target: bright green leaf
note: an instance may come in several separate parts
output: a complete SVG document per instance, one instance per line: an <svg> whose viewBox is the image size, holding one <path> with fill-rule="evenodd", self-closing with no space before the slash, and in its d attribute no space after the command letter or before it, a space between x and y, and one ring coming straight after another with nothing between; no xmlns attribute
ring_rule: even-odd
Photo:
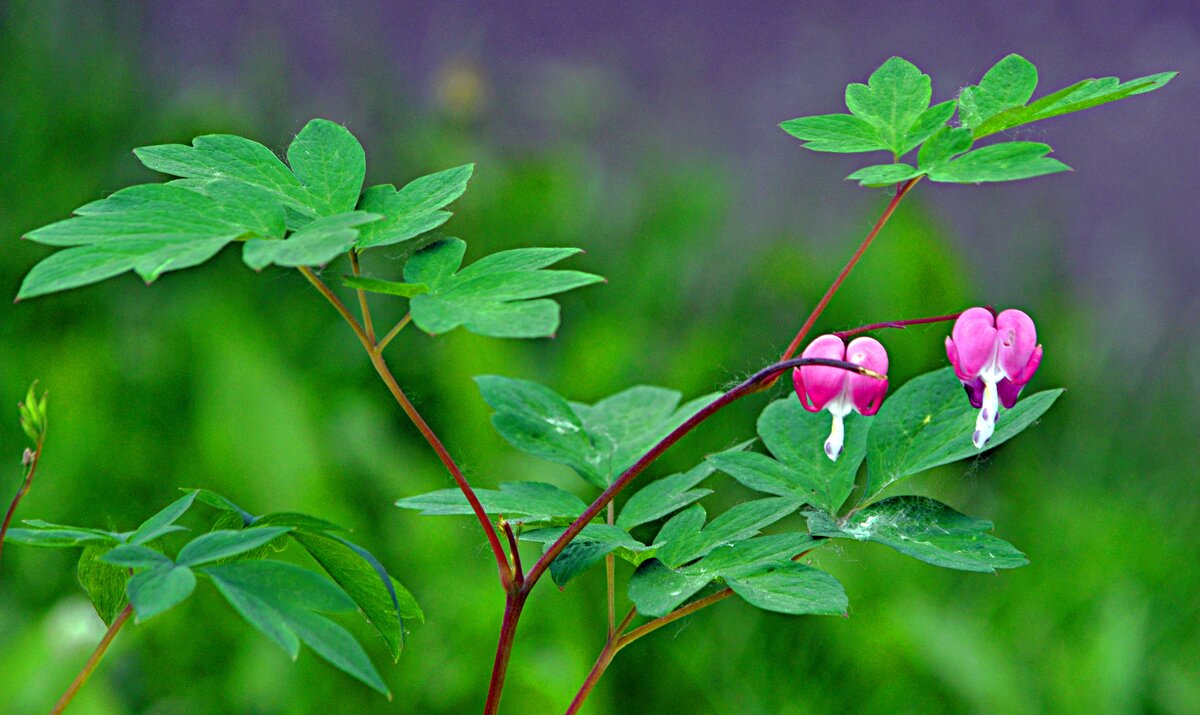
<svg viewBox="0 0 1200 715"><path fill-rule="evenodd" d="M867 442L868 484L863 499L869 499L894 482L912 474L979 454L971 440L977 412L970 404L951 368L944 368L915 378L887 398L873 422ZM989 449L1000 445L1032 424L1046 412L1063 391L1056 389L1023 396L1012 409L1001 411L997 419L995 433L984 448Z"/></svg>
<svg viewBox="0 0 1200 715"><path fill-rule="evenodd" d="M900 155L904 155L924 142L944 127L953 115L957 104L954 99L928 107L916 120L908 132Z"/></svg>
<svg viewBox="0 0 1200 715"><path fill-rule="evenodd" d="M1015 568L1029 563L1024 555L1010 544L987 533L993 529L992 522L964 515L941 503L925 497L899 496L880 501L851 514L844 522L835 524L828 516L817 512L808 512L810 532L815 535L881 543L916 559L941 567L968 571L993 572L997 569Z"/></svg>
<svg viewBox="0 0 1200 715"><path fill-rule="evenodd" d="M162 553L146 546L123 544L113 548L100 556L100 560L106 563L121 567L138 569L145 568L153 568L165 566L172 564L172 560Z"/></svg>
<svg viewBox="0 0 1200 715"><path fill-rule="evenodd" d="M847 176L847 180L858 180L861 186L872 187L881 187L894 185L922 175L922 171L903 163L895 163L864 167Z"/></svg>
<svg viewBox="0 0 1200 715"><path fill-rule="evenodd" d="M686 528L673 529L669 539L664 539L662 532L654 543L658 547L657 558L670 567L676 567L704 556L719 547L735 543L757 534L760 529L777 521L796 511L800 504L794 499L783 496L749 501L737 505L715 518L702 529L695 530L694 516L687 517ZM682 512L664 526L663 531L667 531L672 522L696 508L696 506Z"/></svg>
<svg viewBox="0 0 1200 715"><path fill-rule="evenodd" d="M921 170L926 172L969 150L973 142L973 135L969 129L961 127L947 127L943 128L933 135L922 145L918 155L918 162Z"/></svg>
<svg viewBox="0 0 1200 715"><path fill-rule="evenodd" d="M91 542L118 542L120 537L112 533L78 527L65 527L38 521L24 521L35 529L11 528L6 533L5 541L33 546L56 548L71 548Z"/></svg>
<svg viewBox="0 0 1200 715"><path fill-rule="evenodd" d="M1014 141L991 145L971 151L957 158L931 168L928 173L930 179L937 182L960 183L975 183L1018 180L1070 170L1067 165L1046 156L1051 150L1049 146L1041 143Z"/></svg>
<svg viewBox="0 0 1200 715"><path fill-rule="evenodd" d="M350 288L360 289L373 292L409 298L429 291L429 287L425 284L396 282L357 276L342 276L343 284Z"/></svg>
<svg viewBox="0 0 1200 715"><path fill-rule="evenodd" d="M458 271L467 245L459 239L450 238L438 242L415 254L404 267L404 278L408 283L424 283L430 290L412 298L410 307L414 323L428 334L441 334L461 326L472 332L493 337L528 338L552 336L559 326L559 307L556 302L543 297L602 281L600 276L574 271L538 270L580 251L576 249L527 248L498 252Z"/></svg>
<svg viewBox="0 0 1200 715"><path fill-rule="evenodd" d="M323 266L349 250L353 245L358 235L357 226L377 220L380 215L356 211L316 219L293 233L286 240L272 240L254 239L246 242L243 251L244 262L252 269L259 270L271 264L288 267L309 266Z"/></svg>
<svg viewBox="0 0 1200 715"><path fill-rule="evenodd" d="M128 543L135 545L143 545L166 534L181 529L173 524L191 507L196 497L195 493L189 493L169 505L148 519L133 532L128 539Z"/></svg>
<svg viewBox="0 0 1200 715"><path fill-rule="evenodd" d="M917 121L929 107L932 93L930 78L909 62L899 57L891 57L870 76L867 84L850 84L846 89L846 104L853 114L874 126L879 132L885 145L898 156L910 149L908 138Z"/></svg>
<svg viewBox="0 0 1200 715"><path fill-rule="evenodd" d="M355 247L360 250L403 242L432 230L447 221L451 214L443 208L463 195L475 165L469 164L418 178L397 191L390 183L371 187L364 192L358 204L360 210L384 215L383 220L363 227Z"/></svg>
<svg viewBox="0 0 1200 715"><path fill-rule="evenodd" d="M691 470L659 479L647 485L630 496L621 508L616 520L617 526L627 530L663 517L675 512L712 493L710 489L693 489L716 470L709 462L703 462Z"/></svg>
<svg viewBox="0 0 1200 715"><path fill-rule="evenodd" d="M847 114L832 114L804 117L783 122L779 126L790 134L806 142L803 147L814 151L849 153L889 150L878 129L866 120Z"/></svg>
<svg viewBox="0 0 1200 715"><path fill-rule="evenodd" d="M332 216L353 211L358 201L366 170L365 152L359 142L345 127L325 119L312 119L297 135L287 150L287 158L292 171L304 186L307 193L306 202L317 216Z"/></svg>
<svg viewBox="0 0 1200 715"><path fill-rule="evenodd" d="M1023 106L1029 101L1038 83L1038 74L1034 65L1020 55L1010 54L1001 60L986 73L978 85L965 88L960 94L959 105L959 114L962 125L970 129L977 128L989 119L1006 110Z"/></svg>

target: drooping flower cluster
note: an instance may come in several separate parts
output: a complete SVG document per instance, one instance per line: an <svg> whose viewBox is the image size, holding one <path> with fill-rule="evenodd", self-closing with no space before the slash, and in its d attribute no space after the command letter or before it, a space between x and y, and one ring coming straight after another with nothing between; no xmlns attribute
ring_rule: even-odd
<svg viewBox="0 0 1200 715"><path fill-rule="evenodd" d="M1043 351L1038 343L1034 323L1026 313L1011 308L996 315L983 308L971 308L960 315L946 341L947 355L973 406L980 409L972 439L976 448L982 448L994 432L999 403L1006 408L1013 407L1024 385L1030 381L1041 362Z"/></svg>
<svg viewBox="0 0 1200 715"><path fill-rule="evenodd" d="M994 433L1000 404L1013 408L1023 387L1030 381L1040 364L1043 352L1032 319L1021 310L1009 309L996 315L988 309L976 307L960 313L946 342L947 355L958 379L963 383L972 406L980 409L971 441L981 450ZM794 369L793 381L801 403L809 412L829 411L832 416L831 431L823 450L832 461L837 459L845 442L844 419L852 410L869 417L878 411L887 392L888 380L835 367L806 365ZM888 359L886 350L878 340L861 336L846 344L839 335L827 334L817 338L803 351L802 357L841 360L886 375Z"/></svg>
<svg viewBox="0 0 1200 715"><path fill-rule="evenodd" d="M887 391L887 380L854 373L843 369L825 366L801 366L793 371L793 381L802 405L811 412L818 412L827 408L833 417L831 432L824 445L826 455L832 460L836 460L844 444L844 419L852 410L868 416L877 412ZM859 337L847 344L840 337L830 334L817 338L802 353L802 358L825 358L845 361L868 368L885 376L888 366L886 349L875 338Z"/></svg>

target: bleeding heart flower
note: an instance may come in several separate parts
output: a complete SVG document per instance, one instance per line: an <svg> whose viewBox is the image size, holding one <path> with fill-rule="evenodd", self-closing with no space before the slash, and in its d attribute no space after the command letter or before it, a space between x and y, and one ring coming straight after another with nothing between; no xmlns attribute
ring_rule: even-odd
<svg viewBox="0 0 1200 715"><path fill-rule="evenodd" d="M878 411L888 388L888 380L859 374L835 367L809 365L796 368L793 373L793 381L802 405L810 412L818 412L827 408L833 418L831 432L824 446L826 455L836 462L844 443L844 431L843 418L853 410L863 415L873 415ZM842 360L868 368L885 375L889 364L886 350L877 340L869 337L856 338L846 345L841 337L831 334L818 337L802 352L802 357Z"/></svg>
<svg viewBox="0 0 1200 715"><path fill-rule="evenodd" d="M963 312L958 318L946 343L947 354L957 376L964 385L972 406L980 409L972 439L974 446L981 449L994 433L999 403L1008 408L1013 407L1022 388L1030 381L1041 362L1043 349L1038 343L1033 320L1021 310L1009 309L995 315L987 309L975 307Z"/></svg>

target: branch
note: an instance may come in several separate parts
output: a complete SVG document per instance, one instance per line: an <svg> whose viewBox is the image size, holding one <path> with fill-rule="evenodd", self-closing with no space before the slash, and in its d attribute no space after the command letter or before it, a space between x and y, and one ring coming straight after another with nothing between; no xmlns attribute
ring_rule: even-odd
<svg viewBox="0 0 1200 715"><path fill-rule="evenodd" d="M927 324L955 320L960 316L961 312L938 316L877 323L865 325L842 331L837 331L832 334L844 340L850 337L863 333L881 329L903 329L910 325Z"/></svg>
<svg viewBox="0 0 1200 715"><path fill-rule="evenodd" d="M877 379L885 379L886 376L864 367L846 361L818 358L795 358L773 364L761 370L710 403L661 440L620 476L585 510L543 554L529 571L522 589L528 592L548 568L550 564L575 537L635 478L676 442L712 415L743 396L759 391L761 385L792 368L807 365L819 365L838 368Z"/></svg>
<svg viewBox="0 0 1200 715"><path fill-rule="evenodd" d="M127 621L132 613L132 605L127 605L123 611L115 619L86 663L52 710L50 715L60 715L70 703L73 698L90 677L118 632Z"/></svg>
<svg viewBox="0 0 1200 715"><path fill-rule="evenodd" d="M44 425L42 431L38 433L38 438L35 450L30 453L27 447L25 454L26 458L26 472L24 481L11 502L0 528L0 553L2 553L5 538L10 525L19 504L30 488L42 454L45 435Z"/></svg>

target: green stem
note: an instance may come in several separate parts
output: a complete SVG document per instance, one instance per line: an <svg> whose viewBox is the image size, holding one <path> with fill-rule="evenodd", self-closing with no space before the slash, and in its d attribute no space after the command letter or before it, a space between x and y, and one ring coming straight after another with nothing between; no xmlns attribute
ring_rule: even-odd
<svg viewBox="0 0 1200 715"><path fill-rule="evenodd" d="M87 681L97 666L117 634L132 614L132 605L127 605L110 626L100 642L81 670L51 711L50 715L60 715L66 708L80 689Z"/></svg>

